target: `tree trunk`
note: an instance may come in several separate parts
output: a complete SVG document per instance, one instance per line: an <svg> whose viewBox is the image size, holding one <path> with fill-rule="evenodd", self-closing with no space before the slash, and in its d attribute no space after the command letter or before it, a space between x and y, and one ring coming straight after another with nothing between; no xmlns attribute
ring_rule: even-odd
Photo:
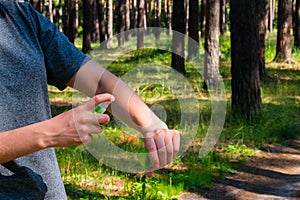
<svg viewBox="0 0 300 200"><path fill-rule="evenodd" d="M98 16L97 0L93 0L93 1L90 0L91 2L92 7L90 8L91 14L91 25L90 23L91 31L91 41L94 43L98 41L100 41L99 25Z"/></svg>
<svg viewBox="0 0 300 200"><path fill-rule="evenodd" d="M218 88L220 80L219 79L220 74L219 71L219 30L220 8L220 0L210 0L207 2L206 17L207 21L206 23L205 44L204 49L205 47L205 58L204 71L205 89L214 89Z"/></svg>
<svg viewBox="0 0 300 200"><path fill-rule="evenodd" d="M201 11L200 20L201 24L200 25L201 33L201 37L204 37L205 35L206 19L206 4L207 0L201 0Z"/></svg>
<svg viewBox="0 0 300 200"><path fill-rule="evenodd" d="M116 25L116 29L118 34L117 36L118 42L118 46L122 48L125 48L125 33L124 35L125 27L125 0L117 0L116 3L117 16Z"/></svg>
<svg viewBox="0 0 300 200"><path fill-rule="evenodd" d="M180 1L176 0L173 3L172 25L174 30L173 34L172 43L172 59L171 64L172 68L183 74L187 73L186 72L184 66L185 61L184 54L184 37L186 25L184 18L185 18L184 3L184 1Z"/></svg>
<svg viewBox="0 0 300 200"><path fill-rule="evenodd" d="M154 9L155 13L154 18L154 27L160 28L161 24L161 0L155 0L154 3ZM156 39L160 39L160 29L154 29L154 34Z"/></svg>
<svg viewBox="0 0 300 200"><path fill-rule="evenodd" d="M60 31L62 32L63 30L63 12L62 1L64 0L59 0L58 16L58 26Z"/></svg>
<svg viewBox="0 0 300 200"><path fill-rule="evenodd" d="M226 0L220 0L220 32L223 36L225 34L227 30L226 27L226 18L227 14L226 5Z"/></svg>
<svg viewBox="0 0 300 200"><path fill-rule="evenodd" d="M252 0L246 0L242 1L238 0L230 0L231 45L231 61L232 59L231 69L232 81L231 79L232 93L232 111L234 116L241 116L247 119L249 119L255 114L259 113L261 106L260 85L258 52L259 48L258 39L257 26L256 1Z"/></svg>
<svg viewBox="0 0 300 200"><path fill-rule="evenodd" d="M53 11L54 10L53 7L53 0L48 0L48 17L51 22L54 22L54 18Z"/></svg>
<svg viewBox="0 0 300 200"><path fill-rule="evenodd" d="M273 33L273 24L275 16L275 5L276 1L274 0L269 0L269 14L268 27L268 31L269 29L270 33Z"/></svg>
<svg viewBox="0 0 300 200"><path fill-rule="evenodd" d="M74 44L77 33L77 28L78 28L77 24L77 20L78 16L76 6L76 1L78 4L78 1L70 0L65 0L65 6L66 8L64 22L64 32L65 34L68 38L70 42Z"/></svg>
<svg viewBox="0 0 300 200"><path fill-rule="evenodd" d="M113 43L113 39L112 41L113 35L113 0L106 0L107 6L107 41L108 39L107 43L107 47L112 47Z"/></svg>
<svg viewBox="0 0 300 200"><path fill-rule="evenodd" d="M188 60L199 53L199 1L197 0L189 0L189 17L188 24L189 22L188 29L189 38L188 41Z"/></svg>
<svg viewBox="0 0 300 200"><path fill-rule="evenodd" d="M152 1L150 0L143 0L145 1L144 10L144 15L145 15L144 19L145 23L144 21L144 26L146 27L145 33L148 35L150 34L150 29L146 28L149 27L154 25L151 25L151 21L152 9Z"/></svg>
<svg viewBox="0 0 300 200"><path fill-rule="evenodd" d="M172 4L171 0L165 0L165 11L166 15L165 13L166 25L166 32L168 36L170 33L171 28L172 30L171 17L171 2Z"/></svg>
<svg viewBox="0 0 300 200"><path fill-rule="evenodd" d="M92 5L90 0L82 0L83 6L82 4L83 14L83 39L82 52L86 53L90 51L91 49L91 29L90 25L92 24L91 19L92 21L91 12Z"/></svg>
<svg viewBox="0 0 300 200"><path fill-rule="evenodd" d="M277 39L276 52L275 61L280 62L285 62L290 63L292 59L291 56L291 36L292 16L292 0L279 0L278 7L278 28Z"/></svg>
<svg viewBox="0 0 300 200"><path fill-rule="evenodd" d="M139 28L137 32L137 49L139 49L143 48L144 44L144 26L145 18L144 20L145 14L145 1L143 0L137 0L138 8L138 28Z"/></svg>
<svg viewBox="0 0 300 200"><path fill-rule="evenodd" d="M132 36L134 36L136 35L136 31L135 29L138 28L138 9L137 0L131 0L132 2L132 4L131 19L133 23L131 23L131 25L134 30L133 29Z"/></svg>
<svg viewBox="0 0 300 200"><path fill-rule="evenodd" d="M107 48L105 40L105 28L104 15L103 4L102 0L97 0L97 6L98 20L99 26L100 42L100 47L101 49L105 49Z"/></svg>
<svg viewBox="0 0 300 200"><path fill-rule="evenodd" d="M296 0L295 13L295 27L294 40L294 44L295 48L296 48L300 49L300 0Z"/></svg>
<svg viewBox="0 0 300 200"><path fill-rule="evenodd" d="M265 41L267 28L266 25L266 21L268 17L268 9L269 11L268 4L268 0L258 0L256 6L257 4L257 13L258 25L257 29L258 33L259 51L259 71L260 77L261 79L267 75L265 64Z"/></svg>
<svg viewBox="0 0 300 200"><path fill-rule="evenodd" d="M42 14L44 13L44 1L42 0L30 0L31 5L38 11Z"/></svg>
<svg viewBox="0 0 300 200"><path fill-rule="evenodd" d="M125 39L127 41L131 40L130 39L130 31L129 33L130 27L130 23L131 25L130 20L130 0L125 0L125 32L126 30Z"/></svg>

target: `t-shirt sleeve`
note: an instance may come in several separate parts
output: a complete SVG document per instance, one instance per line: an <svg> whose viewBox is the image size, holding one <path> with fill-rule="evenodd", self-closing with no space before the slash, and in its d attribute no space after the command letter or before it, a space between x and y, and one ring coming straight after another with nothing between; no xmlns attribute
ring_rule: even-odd
<svg viewBox="0 0 300 200"><path fill-rule="evenodd" d="M47 73L47 78L48 84L56 86L58 89L62 90L66 87L66 83L74 76L81 66L91 59L84 54L73 45L68 39L65 35L58 30L57 26L48 19L36 11L32 7L36 20L36 25L38 37L40 44L44 54L45 62Z"/></svg>

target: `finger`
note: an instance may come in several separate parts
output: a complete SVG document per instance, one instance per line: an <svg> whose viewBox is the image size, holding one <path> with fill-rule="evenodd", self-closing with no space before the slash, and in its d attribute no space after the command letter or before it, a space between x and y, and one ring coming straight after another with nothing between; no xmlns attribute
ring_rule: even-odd
<svg viewBox="0 0 300 200"><path fill-rule="evenodd" d="M105 125L108 123L109 123L110 119L109 115L105 114L95 114L98 124Z"/></svg>
<svg viewBox="0 0 300 200"><path fill-rule="evenodd" d="M91 142L93 138L91 134L83 134L85 135L81 135L80 138L81 142L84 143Z"/></svg>
<svg viewBox="0 0 300 200"><path fill-rule="evenodd" d="M173 135L168 133L167 135L166 133L165 140L167 155L167 164L171 163L171 162L173 158L174 149L173 146L173 137L172 137Z"/></svg>
<svg viewBox="0 0 300 200"><path fill-rule="evenodd" d="M174 158L179 151L180 147L180 135L178 131L174 131L173 140L173 146Z"/></svg>
<svg viewBox="0 0 300 200"><path fill-rule="evenodd" d="M164 138L162 135L165 133L159 133L155 138L155 142L158 150L158 154L160 167L164 167L167 163L167 155L165 143Z"/></svg>
<svg viewBox="0 0 300 200"><path fill-rule="evenodd" d="M159 159L157 153L157 148L155 142L153 138L145 138L145 144L146 148L148 151L149 156L152 164L152 169L158 169L159 167Z"/></svg>
<svg viewBox="0 0 300 200"><path fill-rule="evenodd" d="M89 110L89 111L93 111L95 107L99 104L103 102L111 102L115 100L114 96L110 95L112 94L106 93L102 93L104 94L100 94L96 95L93 97L87 102L83 105L83 108Z"/></svg>

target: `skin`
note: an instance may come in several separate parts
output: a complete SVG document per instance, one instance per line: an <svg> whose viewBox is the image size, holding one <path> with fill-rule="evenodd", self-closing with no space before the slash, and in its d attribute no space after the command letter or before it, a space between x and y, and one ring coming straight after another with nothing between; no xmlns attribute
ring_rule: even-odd
<svg viewBox="0 0 300 200"><path fill-rule="evenodd" d="M130 88L121 80L97 64L93 61L89 61L68 81L67 85L76 89L91 97L89 101L84 104L48 120L0 133L0 164L14 159L46 148L55 147L65 147L90 142L92 139L92 134L98 133L102 131L103 126L109 122L109 116L105 114L93 114L94 107L103 102L112 102L109 111L115 116L142 133L144 137L145 147L148 150L153 167L147 170L147 176L150 177L153 175L152 171L165 166L170 163L179 150L180 140L180 134L175 130L169 130L165 123L160 120L134 92L131 88Z"/></svg>

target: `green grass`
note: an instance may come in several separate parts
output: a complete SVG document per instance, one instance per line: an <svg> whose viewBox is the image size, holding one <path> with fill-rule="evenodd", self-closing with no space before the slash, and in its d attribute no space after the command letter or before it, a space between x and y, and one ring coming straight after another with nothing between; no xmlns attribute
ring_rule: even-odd
<svg viewBox="0 0 300 200"><path fill-rule="evenodd" d="M156 172L154 178L146 180L143 174L132 174L119 171L106 166L89 154L86 149L80 146L73 150L66 148L57 149L57 155L63 179L65 184L69 199L175 199L184 191L196 191L200 188L210 189L212 181L220 179L229 173L235 173L239 165L247 161L247 157L255 155L258 149L269 143L277 142L287 144L290 139L298 138L300 134L300 89L299 51L293 50L293 58L296 63L290 64L273 63L275 44L275 36L271 34L266 42L266 50L267 70L269 77L262 82L261 89L263 105L262 114L249 122L242 119L233 119L230 114L230 46L229 35L220 38L221 48L221 65L220 70L224 83L227 95L227 113L225 125L219 141L214 150L201 159L198 155L199 148L209 126L211 105L209 93L202 89L202 78L193 67L188 63L186 67L187 73L186 77L192 86L193 90L197 92L197 98L199 102L200 116L200 124L195 139L187 151L179 157L169 166ZM149 106L159 104L165 108L167 115L167 122L170 127L176 128L180 122L180 107L169 86L154 83L150 81L141 83L134 89L142 97ZM131 51L120 57L109 65L108 69L117 75L122 76L137 65L150 62L170 66L171 54L164 50L150 49L145 49L138 51ZM143 148L143 144L138 137L130 135L118 127L115 123L111 122L104 130L104 134L117 146L130 151L137 151ZM53 87L49 86L49 93L53 115L58 114L72 108L72 98L76 92L70 88L61 93ZM142 78L145 72L139 72Z"/></svg>

